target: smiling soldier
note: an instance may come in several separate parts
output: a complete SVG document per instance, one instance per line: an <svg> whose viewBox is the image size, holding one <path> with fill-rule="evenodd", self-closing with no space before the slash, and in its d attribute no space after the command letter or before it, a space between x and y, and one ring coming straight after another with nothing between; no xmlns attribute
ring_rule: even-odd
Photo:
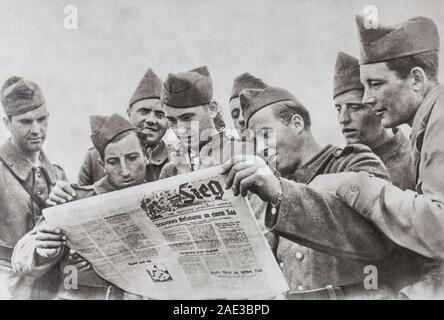
<svg viewBox="0 0 444 320"><path fill-rule="evenodd" d="M161 80L150 67L136 89L130 100L127 112L129 118L131 122L136 128L143 139L144 148L146 151L147 162L146 181L149 182L158 180L161 170L168 160L168 148L163 139L168 127L168 122L165 116L160 100L160 93L162 85ZM106 175L104 168L100 164L100 156L95 148L91 148L88 152L81 167L78 179L79 185L91 185Z"/></svg>
<svg viewBox="0 0 444 320"><path fill-rule="evenodd" d="M381 161L367 146L359 144L348 145L343 149L330 145L321 147L311 133L311 119L308 111L288 90L272 87L263 90L251 89L243 90L241 94L241 106L248 130L266 130L271 141L276 141L267 145L267 157L275 159L277 172L273 171L262 158L251 156L247 159L237 156L227 162L222 173L227 173L226 187L231 187L235 195L247 196L249 190L266 203L265 223L271 232L276 235L275 243L271 243L290 289L286 296L290 299L351 299L362 298L369 299L393 297L393 293L407 282L411 281L412 270L416 271L417 261L414 253L404 251L385 238L373 225L340 201L334 193L320 191L312 184L318 177L339 172L367 172L382 179L388 179L387 171ZM379 290L367 290L364 284L365 268L369 264L377 266L379 273ZM400 270L393 268L393 259L406 259L411 264Z"/></svg>

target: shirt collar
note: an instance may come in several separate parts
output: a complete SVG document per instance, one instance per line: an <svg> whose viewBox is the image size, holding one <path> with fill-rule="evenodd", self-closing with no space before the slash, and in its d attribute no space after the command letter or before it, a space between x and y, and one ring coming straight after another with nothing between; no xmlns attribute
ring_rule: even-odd
<svg viewBox="0 0 444 320"><path fill-rule="evenodd" d="M24 181L28 179L30 172L34 169L33 165L23 157L19 150L13 144L9 138L0 148L0 155L6 163L19 178ZM56 174L54 169L43 151L40 151L40 166L38 167L45 169L49 177L51 184L57 180Z"/></svg>
<svg viewBox="0 0 444 320"><path fill-rule="evenodd" d="M406 142L407 138L398 127L393 129L394 136L389 139L384 143L376 148L372 150L374 154L381 158L381 159L398 151L399 148Z"/></svg>

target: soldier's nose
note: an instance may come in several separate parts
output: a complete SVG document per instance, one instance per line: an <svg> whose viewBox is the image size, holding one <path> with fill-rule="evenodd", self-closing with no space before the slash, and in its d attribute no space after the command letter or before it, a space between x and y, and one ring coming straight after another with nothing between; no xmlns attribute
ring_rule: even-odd
<svg viewBox="0 0 444 320"><path fill-rule="evenodd" d="M376 102L376 98L372 95L366 91L364 94L362 101L363 104L367 105L371 105L371 106L375 104Z"/></svg>
<svg viewBox="0 0 444 320"><path fill-rule="evenodd" d="M340 111L338 116L339 120L339 121L341 124L346 123L350 121L350 118L348 113L345 109L345 108Z"/></svg>

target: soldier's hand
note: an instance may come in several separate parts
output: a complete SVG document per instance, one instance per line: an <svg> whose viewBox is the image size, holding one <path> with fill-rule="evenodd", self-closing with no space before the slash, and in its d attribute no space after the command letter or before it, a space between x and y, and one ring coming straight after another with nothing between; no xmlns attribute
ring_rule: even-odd
<svg viewBox="0 0 444 320"><path fill-rule="evenodd" d="M232 188L233 194L236 196L240 194L244 197L246 196L248 191L255 193L264 201L269 202L275 202L282 191L282 188L279 180L268 166L263 159L257 156L247 155L239 155L233 157L224 164L222 169L221 174L227 174L225 188L227 189Z"/></svg>
<svg viewBox="0 0 444 320"><path fill-rule="evenodd" d="M34 241L37 254L43 257L47 258L52 257L60 253L61 250L66 243L66 236L62 233L60 229L50 227L44 223L37 227L36 233L34 237Z"/></svg>
<svg viewBox="0 0 444 320"><path fill-rule="evenodd" d="M51 206L55 206L61 204L74 200L76 193L72 187L71 187L70 183L65 181L60 180L56 182L56 183L52 188L49 197L46 201L47 204Z"/></svg>
<svg viewBox="0 0 444 320"><path fill-rule="evenodd" d="M74 250L72 249L70 249L69 254L69 259L74 266L80 271L81 270L85 271L91 269L92 267L90 263L86 260L79 254Z"/></svg>

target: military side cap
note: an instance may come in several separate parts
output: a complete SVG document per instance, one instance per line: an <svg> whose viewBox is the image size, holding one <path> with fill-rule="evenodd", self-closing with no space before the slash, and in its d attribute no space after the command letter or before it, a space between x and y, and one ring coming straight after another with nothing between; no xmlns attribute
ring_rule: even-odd
<svg viewBox="0 0 444 320"><path fill-rule="evenodd" d="M240 102L243 115L248 127L248 122L252 115L263 108L279 102L288 101L292 101L298 103L298 100L288 91L284 89L275 87L268 87L264 89L244 89L240 94Z"/></svg>
<svg viewBox="0 0 444 320"><path fill-rule="evenodd" d="M188 72L178 73L170 73L164 82L161 93L161 97L162 103L175 108L186 108L198 106L211 103L213 94L212 81L207 67L203 66L192 70Z"/></svg>
<svg viewBox="0 0 444 320"><path fill-rule="evenodd" d="M12 76L4 83L1 89L1 99L5 112L7 116L14 116L28 112L38 108L45 103L44 97L40 88L36 83L16 76Z"/></svg>
<svg viewBox="0 0 444 320"><path fill-rule="evenodd" d="M115 138L119 135L123 133L128 131L135 130L134 126L125 118L117 114L113 114L110 116L102 116L96 115L90 116L91 135L91 139L94 146L101 156L103 157L106 146Z"/></svg>
<svg viewBox="0 0 444 320"><path fill-rule="evenodd" d="M269 86L263 82L262 79L254 77L254 76L248 73L243 73L234 79L233 87L231 92L230 99L231 101L234 97L235 98L239 97L240 92L245 89L264 89Z"/></svg>
<svg viewBox="0 0 444 320"><path fill-rule="evenodd" d="M354 57L347 54L343 52L339 52L337 58L335 68L334 83L334 87L333 98L343 93L353 90L364 90L364 88L360 81L360 71L359 60Z"/></svg>
<svg viewBox="0 0 444 320"><path fill-rule="evenodd" d="M129 106L130 107L135 103L141 100L153 98L160 99L160 95L162 87L162 81L154 72L150 67L140 82L134 93L130 99Z"/></svg>
<svg viewBox="0 0 444 320"><path fill-rule="evenodd" d="M414 17L401 24L392 26L385 26L379 25L378 28L366 28L365 23L365 18L358 15L356 18L360 41L360 49L361 53L360 64L369 64L386 61L398 58L417 54L435 50L439 52L439 36L437 28L435 24L431 19L424 17Z"/></svg>

